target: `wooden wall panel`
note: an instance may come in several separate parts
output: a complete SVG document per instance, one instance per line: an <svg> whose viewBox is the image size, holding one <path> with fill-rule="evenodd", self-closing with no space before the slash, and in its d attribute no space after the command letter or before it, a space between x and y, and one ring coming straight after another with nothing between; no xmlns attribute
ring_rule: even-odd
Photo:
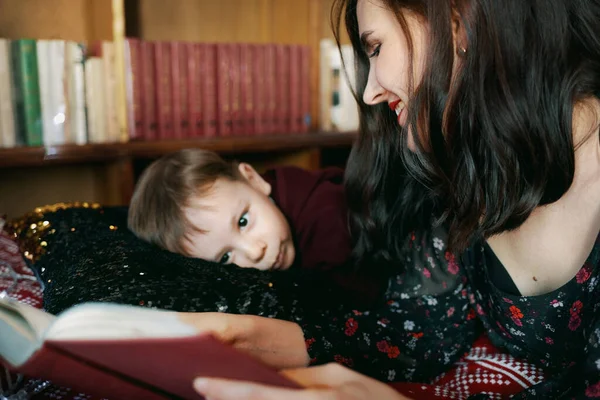
<svg viewBox="0 0 600 400"><path fill-rule="evenodd" d="M111 1L105 0L0 0L0 37L14 39L22 38L75 40L79 41L100 39L107 40L112 39L111 28Z"/></svg>

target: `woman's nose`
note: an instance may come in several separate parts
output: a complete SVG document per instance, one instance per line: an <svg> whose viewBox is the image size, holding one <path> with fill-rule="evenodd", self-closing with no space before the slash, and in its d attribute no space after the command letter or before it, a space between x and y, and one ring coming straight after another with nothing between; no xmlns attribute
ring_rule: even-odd
<svg viewBox="0 0 600 400"><path fill-rule="evenodd" d="M379 83L376 77L375 69L370 67L368 79L363 96L363 100L365 104L370 105L375 105L380 103L386 100L385 95L387 92Z"/></svg>

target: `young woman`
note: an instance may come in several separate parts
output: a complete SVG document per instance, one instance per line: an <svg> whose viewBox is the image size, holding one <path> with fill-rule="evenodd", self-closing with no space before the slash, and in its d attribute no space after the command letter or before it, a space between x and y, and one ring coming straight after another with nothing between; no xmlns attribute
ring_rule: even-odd
<svg viewBox="0 0 600 400"><path fill-rule="evenodd" d="M425 379L427 372L451 364L457 353L469 347L477 332L473 319L480 321L491 341L516 357L526 359L545 369L549 379L521 393L514 398L600 398L600 242L600 29L600 3L596 0L338 0L336 10L345 9L345 21L358 61L358 90L361 97L361 135L347 169L349 198L359 227L357 253L366 263L400 259L421 242L421 232L431 232L430 216L435 215L437 224L448 228L449 246L459 257L445 251L444 235L431 234L437 254L430 254L431 265L414 265L392 285L390 302L410 300L386 314L350 315L339 323L325 320L320 329L302 332L309 342L308 356L318 359L326 350L337 355L336 360L389 373L388 380ZM339 366L290 370L287 374L309 388L304 391L288 391L238 382L199 380L196 389L212 399L397 399L404 398L382 384ZM398 364L364 361L359 352L367 352L376 345L391 358L406 358ZM302 330L289 324L289 341L298 346ZM449 283L446 277L432 282L440 268L461 278Z"/></svg>

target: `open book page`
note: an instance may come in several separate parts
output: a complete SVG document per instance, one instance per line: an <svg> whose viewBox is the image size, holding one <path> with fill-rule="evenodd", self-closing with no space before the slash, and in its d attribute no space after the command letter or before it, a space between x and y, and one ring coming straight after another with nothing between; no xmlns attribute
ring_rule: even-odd
<svg viewBox="0 0 600 400"><path fill-rule="evenodd" d="M26 304L15 301L8 298L0 298L0 357L9 363L16 366L23 364L41 345L46 331L52 324L56 318L52 315Z"/></svg>
<svg viewBox="0 0 600 400"><path fill-rule="evenodd" d="M57 321L52 325L46 335L46 339L55 341L66 340L112 340L148 338L174 338L195 336L199 333L193 327L179 320L177 312L108 303L85 303L71 308L60 314Z"/></svg>
<svg viewBox="0 0 600 400"><path fill-rule="evenodd" d="M56 317L39 309L7 299L0 299L0 357L15 367L25 363L35 351L42 347L43 341L86 340L126 340L146 338L175 338L196 336L197 332L193 327L179 320L176 312L107 303L86 303L68 309Z"/></svg>

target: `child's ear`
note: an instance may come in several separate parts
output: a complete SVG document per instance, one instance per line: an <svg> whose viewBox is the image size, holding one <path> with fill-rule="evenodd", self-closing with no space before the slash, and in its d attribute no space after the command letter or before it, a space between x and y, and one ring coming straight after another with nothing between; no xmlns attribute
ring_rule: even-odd
<svg viewBox="0 0 600 400"><path fill-rule="evenodd" d="M239 171L243 178L255 189L267 196L271 194L272 189L270 184L264 180L260 174L248 163L240 163L238 166Z"/></svg>

